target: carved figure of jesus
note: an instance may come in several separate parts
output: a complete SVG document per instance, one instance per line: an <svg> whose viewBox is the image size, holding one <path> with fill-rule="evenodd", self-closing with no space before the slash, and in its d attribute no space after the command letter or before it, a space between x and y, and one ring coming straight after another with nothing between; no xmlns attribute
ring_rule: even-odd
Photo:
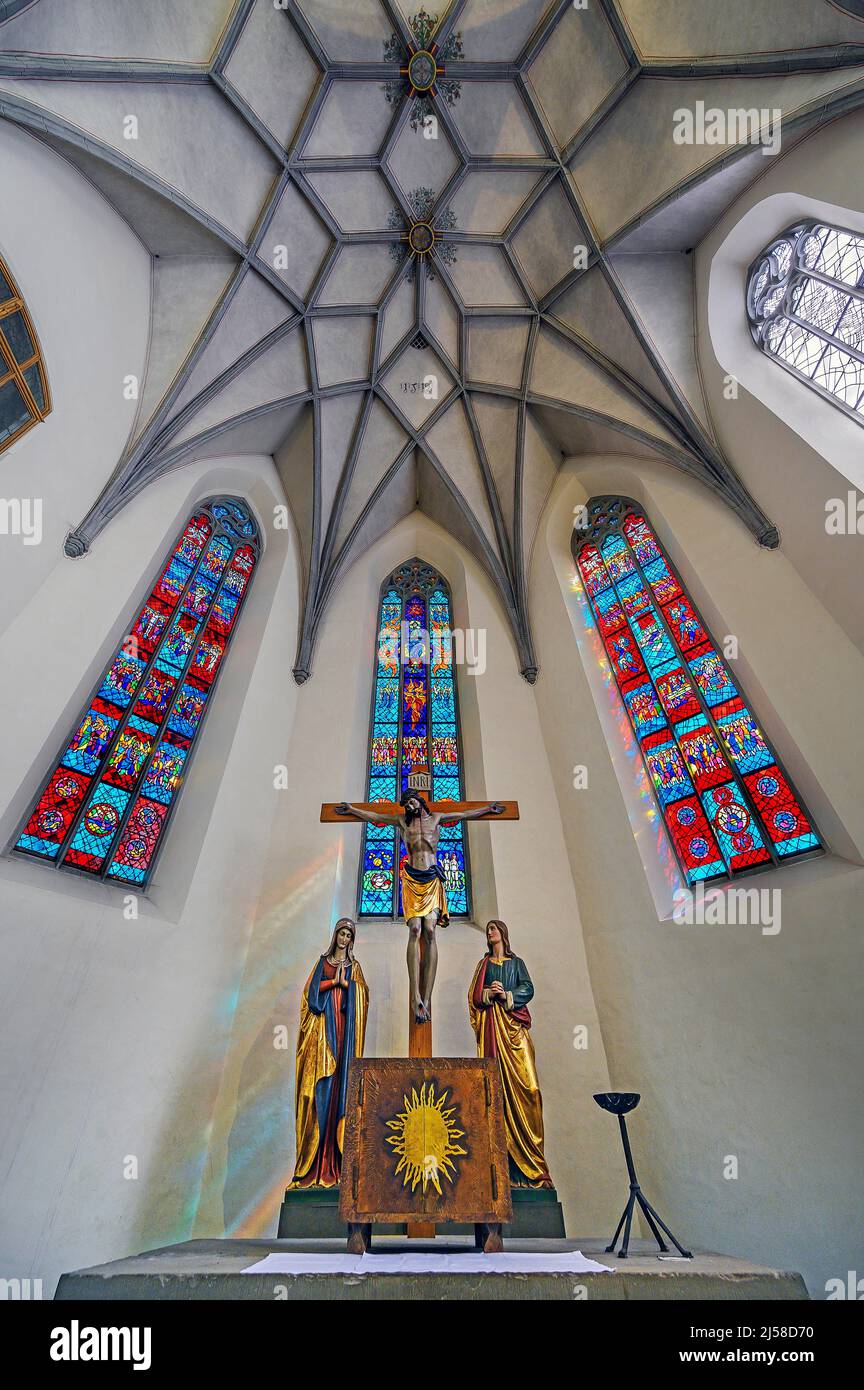
<svg viewBox="0 0 864 1390"><path fill-rule="evenodd" d="M409 932L407 958L412 1010L417 1023L427 1023L431 1018L431 1001L437 967L436 926L446 927L449 920L443 873L436 862L441 823L473 820L488 815L501 815L505 809L500 803L493 802L468 810L431 811L423 795L415 791L406 791L400 799L401 811L369 809L342 802L335 809L339 814L370 823L397 825L408 854L401 871L402 906ZM422 965L420 946L421 934L424 942Z"/></svg>

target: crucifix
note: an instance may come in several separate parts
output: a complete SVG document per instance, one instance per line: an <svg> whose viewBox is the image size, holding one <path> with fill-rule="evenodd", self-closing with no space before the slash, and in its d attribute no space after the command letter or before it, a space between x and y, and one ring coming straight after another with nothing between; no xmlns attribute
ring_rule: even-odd
<svg viewBox="0 0 864 1390"><path fill-rule="evenodd" d="M437 848L441 826L467 820L492 819L518 820L518 802L443 801L427 803L423 794L431 790L432 779L426 767L416 768L407 775L407 789L398 802L326 803L321 806L321 823L336 823L347 819L397 827L408 854L401 869L401 893L403 910L409 930L407 957L409 981L409 1058L432 1057L431 999L437 964L436 926L446 926L449 919L443 877L437 862ZM435 1236L434 1223L416 1222L407 1224L408 1236L430 1238Z"/></svg>
<svg viewBox="0 0 864 1390"><path fill-rule="evenodd" d="M432 1057L431 1001L437 965L436 926L449 923L443 873L437 863L437 850L441 825L480 819L518 820L518 802L443 801L427 803L422 792L430 790L431 777L426 769L418 769L408 776L408 787L398 802L330 803L322 804L320 822L329 824L350 820L397 827L408 854L401 868L402 905L409 931L407 957L410 999L409 1030L409 1057Z"/></svg>

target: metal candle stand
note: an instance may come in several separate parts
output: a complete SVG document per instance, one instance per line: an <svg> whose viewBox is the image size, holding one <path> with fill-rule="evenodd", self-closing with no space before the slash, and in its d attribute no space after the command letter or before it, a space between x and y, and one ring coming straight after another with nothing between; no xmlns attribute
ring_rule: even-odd
<svg viewBox="0 0 864 1390"><path fill-rule="evenodd" d="M601 1093L593 1097L598 1106L618 1117L630 1184L629 1197L611 1242L606 1248L606 1253L614 1253L616 1243L623 1226L624 1234L618 1259L626 1259L628 1254L632 1220L635 1207L638 1203L662 1253L667 1253L669 1248L665 1243L660 1232L664 1232L683 1258L692 1259L692 1253L684 1249L645 1197L637 1180L626 1124L625 1116L637 1106L641 1098L639 1093Z"/></svg>

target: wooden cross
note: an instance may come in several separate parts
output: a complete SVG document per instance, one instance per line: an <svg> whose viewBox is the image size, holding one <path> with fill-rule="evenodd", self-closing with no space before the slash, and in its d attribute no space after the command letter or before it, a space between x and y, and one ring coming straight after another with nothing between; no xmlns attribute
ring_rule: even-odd
<svg viewBox="0 0 864 1390"><path fill-rule="evenodd" d="M409 996L409 1058L432 1058L432 1021L418 1022ZM430 811L440 814L446 825L448 812L463 813L480 811L491 803L482 801L440 801L428 803ZM503 810L472 816L472 819L505 820L519 820L518 801L496 802ZM357 810L372 813L376 811L393 815L401 814L403 809L400 803L383 801L368 803L354 803ZM323 803L321 809L320 821L327 824L361 819L337 810L338 803ZM409 789L423 793L429 790L431 781L426 768L415 770L408 778ZM409 1222L406 1233L413 1238L435 1238L435 1224L426 1222ZM424 966L425 943L421 933L419 946L421 972Z"/></svg>
<svg viewBox="0 0 864 1390"><path fill-rule="evenodd" d="M428 802L430 811L440 814L446 821L447 811L454 812L476 811L489 804L485 799L480 801L436 801ZM504 807L503 812L497 814L487 813L475 818L479 820L507 821L519 820L518 801L497 802ZM338 812L336 808L340 803L322 803L320 821L327 824L344 823L358 818ZM358 809L373 812L377 810L387 814L400 813L403 809L400 803L381 800L375 802L357 802L353 803Z"/></svg>

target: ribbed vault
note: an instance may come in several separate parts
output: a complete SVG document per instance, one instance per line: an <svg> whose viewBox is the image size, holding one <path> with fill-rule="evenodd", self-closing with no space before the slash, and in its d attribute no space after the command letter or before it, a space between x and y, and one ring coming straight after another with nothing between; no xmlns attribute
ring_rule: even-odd
<svg viewBox="0 0 864 1390"><path fill-rule="evenodd" d="M695 105L782 110L784 144L864 101L864 25L852 0L724 0L594 0L583 10L565 0L456 0L432 14L388 0L198 0L191 6L168 0L0 0L0 112L78 165L133 227L153 257L153 321L147 373L128 445L106 487L66 541L67 555L83 555L108 521L146 484L193 459L236 452L272 452L296 520L303 550L305 597L295 676L309 676L316 634L333 591L353 558L417 505L476 553L502 596L526 678L537 674L527 613L527 566L539 516L563 454L622 448L690 472L723 497L762 545L776 546L778 532L718 449L699 379L694 343L692 248L766 163L761 147L675 144L674 111Z"/></svg>

